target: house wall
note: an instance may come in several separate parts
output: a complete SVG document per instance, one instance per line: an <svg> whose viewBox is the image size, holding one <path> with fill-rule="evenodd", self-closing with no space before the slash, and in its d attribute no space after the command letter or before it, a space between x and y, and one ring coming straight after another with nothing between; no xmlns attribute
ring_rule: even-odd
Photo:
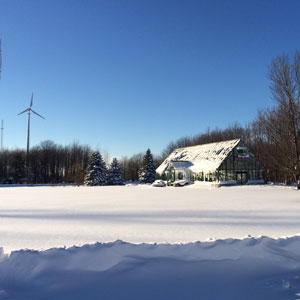
<svg viewBox="0 0 300 300"><path fill-rule="evenodd" d="M211 182L218 181L218 179L217 172L210 172L204 173L206 172L201 172L197 173L191 172L191 176L190 174L191 180L195 181L206 181Z"/></svg>
<svg viewBox="0 0 300 300"><path fill-rule="evenodd" d="M179 180L190 180L190 170L186 168L174 168L172 167L168 169L162 177L164 179L171 182Z"/></svg>
<svg viewBox="0 0 300 300"><path fill-rule="evenodd" d="M217 181L220 182L234 182L238 181L238 183L254 182L258 182L263 180L264 170L261 164L256 160L254 155L241 143L231 151L228 156L223 162L218 169L214 172L207 172L191 173L191 177L194 180L213 182Z"/></svg>
<svg viewBox="0 0 300 300"><path fill-rule="evenodd" d="M178 180L190 180L190 171L187 169L175 169L175 181Z"/></svg>
<svg viewBox="0 0 300 300"><path fill-rule="evenodd" d="M247 155L239 155L238 148L237 146L223 162L219 168L217 174L219 181L237 180L237 173L243 174L247 180L259 180L263 179L263 173L264 171L262 166L255 158L253 154L249 150Z"/></svg>

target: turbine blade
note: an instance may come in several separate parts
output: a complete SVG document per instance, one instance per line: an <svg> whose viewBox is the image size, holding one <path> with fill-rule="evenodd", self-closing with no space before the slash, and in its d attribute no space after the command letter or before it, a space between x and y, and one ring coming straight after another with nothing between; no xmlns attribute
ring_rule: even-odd
<svg viewBox="0 0 300 300"><path fill-rule="evenodd" d="M33 103L33 93L32 93L30 105L30 109L32 107Z"/></svg>
<svg viewBox="0 0 300 300"><path fill-rule="evenodd" d="M19 115L23 114L23 113L27 112L28 109L27 109L23 111L18 114Z"/></svg>
<svg viewBox="0 0 300 300"><path fill-rule="evenodd" d="M38 116L44 119L45 119L45 118L33 110L31 109L32 112Z"/></svg>

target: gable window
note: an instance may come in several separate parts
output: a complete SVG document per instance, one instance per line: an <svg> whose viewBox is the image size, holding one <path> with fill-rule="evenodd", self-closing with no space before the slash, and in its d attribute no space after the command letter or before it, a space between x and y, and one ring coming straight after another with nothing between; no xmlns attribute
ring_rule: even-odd
<svg viewBox="0 0 300 300"><path fill-rule="evenodd" d="M240 157L247 157L249 156L248 149L245 147L237 147L237 156Z"/></svg>

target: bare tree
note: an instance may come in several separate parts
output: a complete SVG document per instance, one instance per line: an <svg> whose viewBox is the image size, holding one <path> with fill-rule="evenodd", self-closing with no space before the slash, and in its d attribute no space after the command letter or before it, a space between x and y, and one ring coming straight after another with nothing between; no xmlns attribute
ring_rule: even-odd
<svg viewBox="0 0 300 300"><path fill-rule="evenodd" d="M276 106L272 109L270 109L261 114L260 119L264 126L265 133L269 138L269 142L277 147L277 156L280 161L280 169L285 175L293 178L297 185L297 189L300 189L300 53L297 50L292 60L286 55L282 55L277 57L273 60L269 70L270 88L272 96L276 103Z"/></svg>

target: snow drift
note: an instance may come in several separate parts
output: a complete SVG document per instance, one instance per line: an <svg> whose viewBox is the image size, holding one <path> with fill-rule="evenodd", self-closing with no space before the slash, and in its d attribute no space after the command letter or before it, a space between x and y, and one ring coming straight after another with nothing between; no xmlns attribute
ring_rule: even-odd
<svg viewBox="0 0 300 300"><path fill-rule="evenodd" d="M174 300L191 299L296 299L300 297L300 237L295 237L283 239L273 239L262 237L257 239L249 237L242 240L232 239L171 245L167 244L141 244L137 245L118 241L111 243L87 245L81 247L61 248L56 248L43 251L23 250L15 251L8 255L1 253L0 264L0 299L131 299L170 299Z"/></svg>

